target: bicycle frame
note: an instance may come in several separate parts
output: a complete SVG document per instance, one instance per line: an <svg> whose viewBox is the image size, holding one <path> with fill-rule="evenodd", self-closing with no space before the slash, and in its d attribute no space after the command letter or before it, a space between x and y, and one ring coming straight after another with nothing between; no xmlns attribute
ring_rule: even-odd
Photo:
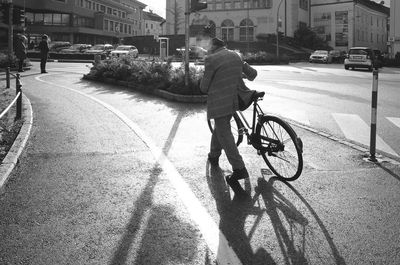
<svg viewBox="0 0 400 265"><path fill-rule="evenodd" d="M283 143L278 140L269 137L263 136L257 137L255 133L256 128L256 119L258 123L259 121L265 115L258 103L259 100L262 100L262 98L258 98L253 101L253 109L252 122L251 126L242 112L243 111L237 111L239 117L241 121L243 127L239 128L239 134L245 134L247 137L247 141L248 145L251 145L260 152L260 151L265 151L271 156L272 152L283 151L284 147ZM275 146L269 146L268 148L263 148L261 144L261 139L274 145ZM274 134L276 135L275 131L271 128ZM249 134L249 128L252 131ZM266 149L262 150L261 149Z"/></svg>

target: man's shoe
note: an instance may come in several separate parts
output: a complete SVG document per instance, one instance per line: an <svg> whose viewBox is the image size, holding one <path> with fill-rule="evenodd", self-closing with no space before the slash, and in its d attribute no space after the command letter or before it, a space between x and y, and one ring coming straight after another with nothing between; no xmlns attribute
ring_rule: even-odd
<svg viewBox="0 0 400 265"><path fill-rule="evenodd" d="M211 165L211 166L218 167L219 165L219 157L212 157L208 156L208 160Z"/></svg>
<svg viewBox="0 0 400 265"><path fill-rule="evenodd" d="M18 70L18 72L25 72L23 71L25 70L22 69Z"/></svg>
<svg viewBox="0 0 400 265"><path fill-rule="evenodd" d="M46 71L41 71L41 73L49 73Z"/></svg>
<svg viewBox="0 0 400 265"><path fill-rule="evenodd" d="M233 175L232 173L231 177L233 180L237 180L249 178L249 175L246 168L245 167L241 169L234 169L233 171Z"/></svg>
<svg viewBox="0 0 400 265"><path fill-rule="evenodd" d="M247 196L248 195L244 189L241 186L238 180L234 179L233 174L225 177L227 184L231 187L237 197L238 196L239 198L243 198Z"/></svg>

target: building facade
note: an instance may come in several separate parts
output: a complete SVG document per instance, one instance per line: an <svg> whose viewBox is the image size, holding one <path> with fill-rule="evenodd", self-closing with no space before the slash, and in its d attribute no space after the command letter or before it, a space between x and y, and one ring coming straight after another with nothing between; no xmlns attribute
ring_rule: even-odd
<svg viewBox="0 0 400 265"><path fill-rule="evenodd" d="M390 9L390 30L389 34L388 47L389 47L388 52L390 57L393 58L395 57L397 53L400 53L400 4L399 0L391 0Z"/></svg>
<svg viewBox="0 0 400 265"><path fill-rule="evenodd" d="M142 35L151 35L158 36L164 34L163 29L163 25L165 21L165 19L158 15L154 13L153 13L151 9L150 12L143 11L144 25L144 34Z"/></svg>
<svg viewBox="0 0 400 265"><path fill-rule="evenodd" d="M387 50L388 31L389 9L381 4L376 3L372 1L366 0L311 0L311 26L318 36L327 41L330 46L337 50L342 50L347 51L349 48L357 46L364 46L383 51Z"/></svg>
<svg viewBox="0 0 400 265"><path fill-rule="evenodd" d="M24 32L30 40L36 41L43 34L47 34L52 41L68 41L72 43L86 43L90 44L107 43L118 43L125 37L143 34L143 10L147 5L135 0L37 0L33 1L19 0L13 0L13 5L25 9L25 25L18 26L13 29L17 32Z"/></svg>
<svg viewBox="0 0 400 265"><path fill-rule="evenodd" d="M203 26L208 24L215 28L215 35L227 41L256 41L256 36L276 34L277 30L285 36L293 37L296 30L303 26L310 27L334 49L341 50L347 50L354 46L369 46L383 51L387 50L389 8L369 0L207 0L208 5L207 9L191 14L190 19L191 32L196 25ZM167 34L185 34L184 16L186 0L166 0L166 28Z"/></svg>
<svg viewBox="0 0 400 265"><path fill-rule="evenodd" d="M298 0L294 1L290 0L207 0L208 8L190 15L190 25L194 26L211 25L215 30L216 36L228 41L255 41L258 34L275 34L278 26L280 32L287 36L293 36L295 30L303 25L305 26L309 24L309 0ZM186 0L166 0L166 33L171 35L176 34L185 34L184 16Z"/></svg>

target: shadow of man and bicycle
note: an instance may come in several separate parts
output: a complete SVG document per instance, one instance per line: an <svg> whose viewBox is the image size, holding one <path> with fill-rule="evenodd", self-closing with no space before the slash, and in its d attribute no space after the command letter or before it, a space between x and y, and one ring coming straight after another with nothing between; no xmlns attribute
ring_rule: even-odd
<svg viewBox="0 0 400 265"><path fill-rule="evenodd" d="M251 181L247 180L244 184L246 192L253 195L246 199L240 199L235 196L231 197L229 186L225 183L223 170L212 167L207 163L206 177L211 193L215 200L220 219L219 227L230 243L243 264L346 264L330 236L329 232L315 211L303 196L290 184L270 175L265 177L262 173L257 179L256 187L251 187ZM299 203L295 205L293 198Z"/></svg>

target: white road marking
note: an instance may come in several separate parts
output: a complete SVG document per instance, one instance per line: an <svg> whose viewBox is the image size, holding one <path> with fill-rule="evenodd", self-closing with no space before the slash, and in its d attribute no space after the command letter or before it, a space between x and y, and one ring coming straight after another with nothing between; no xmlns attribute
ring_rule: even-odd
<svg viewBox="0 0 400 265"><path fill-rule="evenodd" d="M110 105L92 96L71 88L42 80L40 76L34 78L41 82L60 87L80 94L93 100L112 112L132 130L149 148L157 162L166 174L169 180L173 185L177 193L186 207L193 220L198 226L209 248L216 256L218 264L222 265L223 264L238 265L242 264L223 233L221 232L211 216L199 201L183 178L176 169L172 163L159 147L153 142L137 124L132 121L125 115Z"/></svg>
<svg viewBox="0 0 400 265"><path fill-rule="evenodd" d="M332 113L332 115L347 139L355 141L368 146L370 145L370 128L367 123L362 120L358 115L350 114L336 113ZM377 135L376 138L376 148L382 151L398 156L398 154Z"/></svg>
<svg viewBox="0 0 400 265"><path fill-rule="evenodd" d="M394 117L385 117L395 125L400 128L400 118Z"/></svg>

